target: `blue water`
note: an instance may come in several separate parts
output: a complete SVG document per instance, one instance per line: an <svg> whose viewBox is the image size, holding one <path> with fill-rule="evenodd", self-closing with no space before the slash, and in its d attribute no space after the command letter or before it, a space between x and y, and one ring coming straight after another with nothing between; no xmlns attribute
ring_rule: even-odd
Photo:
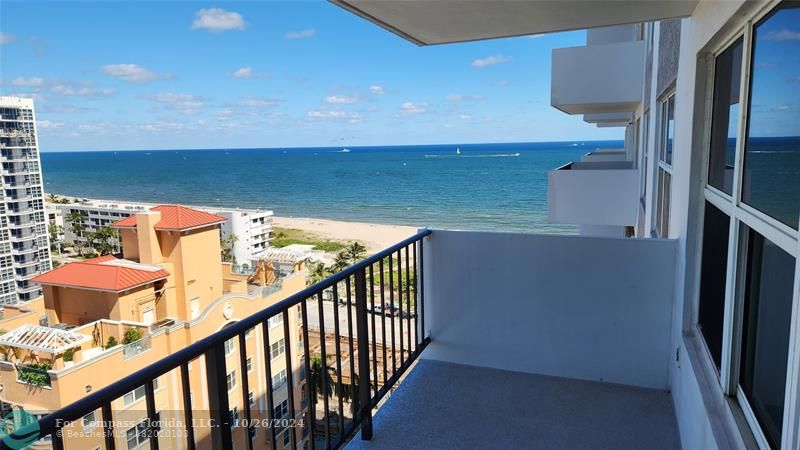
<svg viewBox="0 0 800 450"><path fill-rule="evenodd" d="M81 197L180 204L272 209L279 216L314 217L334 219L462 229L555 232L573 232L575 227L547 223L547 172L596 148L621 147L622 141L488 144L460 145L462 155L456 155L456 145L373 147L352 147L347 154L340 148L126 151L42 153L45 192Z"/></svg>

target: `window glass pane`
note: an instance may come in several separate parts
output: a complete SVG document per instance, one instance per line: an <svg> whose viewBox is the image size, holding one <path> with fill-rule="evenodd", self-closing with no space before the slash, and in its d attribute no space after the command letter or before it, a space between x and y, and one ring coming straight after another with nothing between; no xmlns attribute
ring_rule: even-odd
<svg viewBox="0 0 800 450"><path fill-rule="evenodd" d="M788 225L797 229L800 210L800 94L800 6L795 2L787 2L758 24L754 31L748 132L745 150L742 195L743 201Z"/></svg>
<svg viewBox="0 0 800 450"><path fill-rule="evenodd" d="M789 344L795 262L793 257L754 231L749 230L748 235L742 338L740 380L740 385L771 446L776 448L780 446Z"/></svg>
<svg viewBox="0 0 800 450"><path fill-rule="evenodd" d="M731 195L733 182L735 153L738 129L738 117L743 43L741 38L717 57L715 65L714 86L714 96L709 163L708 184Z"/></svg>
<svg viewBox="0 0 800 450"><path fill-rule="evenodd" d="M672 161L673 145L675 126L675 97L671 96L668 100L667 104L666 127L665 157L665 162L671 165Z"/></svg>
<svg viewBox="0 0 800 450"><path fill-rule="evenodd" d="M671 189L671 174L662 168L658 168L658 192L657 215L655 227L658 236L664 238L668 238L670 211Z"/></svg>
<svg viewBox="0 0 800 450"><path fill-rule="evenodd" d="M701 275L698 318L698 324L717 368L721 368L723 325L728 249L729 227L729 217L717 208L706 201L703 233Z"/></svg>

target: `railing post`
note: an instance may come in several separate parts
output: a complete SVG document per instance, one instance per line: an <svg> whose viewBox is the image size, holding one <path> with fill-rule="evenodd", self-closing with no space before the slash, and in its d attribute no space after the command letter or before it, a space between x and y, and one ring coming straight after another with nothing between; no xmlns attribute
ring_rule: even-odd
<svg viewBox="0 0 800 450"><path fill-rule="evenodd" d="M355 291L356 313L356 321L358 341L358 367L359 411L361 418L361 432L362 440L370 440L372 437L372 427L371 406L370 389L369 346L367 303L366 274L365 269L362 268L355 273Z"/></svg>
<svg viewBox="0 0 800 450"><path fill-rule="evenodd" d="M229 408L224 342L218 342L204 354L208 390L210 419L212 419L211 428L211 449L232 450L231 420Z"/></svg>

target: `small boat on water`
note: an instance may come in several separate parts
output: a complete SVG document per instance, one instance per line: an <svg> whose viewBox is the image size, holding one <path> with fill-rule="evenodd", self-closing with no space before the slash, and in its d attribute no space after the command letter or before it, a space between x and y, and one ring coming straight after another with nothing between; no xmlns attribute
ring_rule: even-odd
<svg viewBox="0 0 800 450"><path fill-rule="evenodd" d="M461 155L461 151L459 146L458 148L457 146L456 155Z"/></svg>
<svg viewBox="0 0 800 450"><path fill-rule="evenodd" d="M348 150L350 149L344 148L339 152L342 153L349 153L352 151Z"/></svg>

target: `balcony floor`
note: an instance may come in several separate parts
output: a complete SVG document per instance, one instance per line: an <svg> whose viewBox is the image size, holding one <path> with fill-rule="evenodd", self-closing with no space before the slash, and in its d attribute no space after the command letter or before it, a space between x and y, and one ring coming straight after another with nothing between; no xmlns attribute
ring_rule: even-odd
<svg viewBox="0 0 800 450"><path fill-rule="evenodd" d="M670 393L620 385L536 375L426 360L421 360L393 394L380 408L373 419L373 437L371 441L362 441L359 434L347 445L347 449L465 448L592 449L621 449L636 448L659 449L680 449L680 441Z"/></svg>

